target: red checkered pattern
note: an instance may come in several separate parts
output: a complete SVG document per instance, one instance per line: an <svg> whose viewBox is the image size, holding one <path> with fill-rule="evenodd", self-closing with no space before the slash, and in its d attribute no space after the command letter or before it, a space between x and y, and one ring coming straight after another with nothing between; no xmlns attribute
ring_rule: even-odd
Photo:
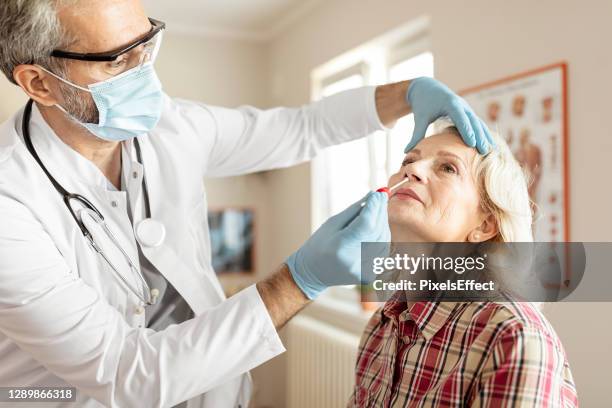
<svg viewBox="0 0 612 408"><path fill-rule="evenodd" d="M353 407L515 407L578 407L577 395L571 372L562 346L552 327L535 306L529 303L505 303L485 302L445 303L419 302L408 304L393 298L371 318L361 340L356 368L356 385L348 406Z"/></svg>

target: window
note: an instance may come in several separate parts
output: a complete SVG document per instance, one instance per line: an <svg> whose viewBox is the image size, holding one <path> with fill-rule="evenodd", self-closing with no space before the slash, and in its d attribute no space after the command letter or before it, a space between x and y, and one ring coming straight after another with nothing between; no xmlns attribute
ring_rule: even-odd
<svg viewBox="0 0 612 408"><path fill-rule="evenodd" d="M393 174L399 167L403 159L402 153L411 136L414 128L414 117L412 114L399 120L394 128L389 132L387 140L388 147L387 152L387 176ZM389 67L388 82L395 82L407 79L425 76L432 77L434 73L433 56L431 52L427 51L397 62Z"/></svg>
<svg viewBox="0 0 612 408"><path fill-rule="evenodd" d="M356 201L363 191L367 191L370 185L370 159L369 155L370 151L367 139L360 139L341 145L328 148L317 158L316 171L317 175L313 177L311 185L315 191L319 193L317 200L319 213L323 221L331 215L341 211L347 202ZM363 73L350 73L358 69L354 68L347 72L343 72L340 76L335 76L329 81L324 82L319 97L325 97L346 90L366 85Z"/></svg>
<svg viewBox="0 0 612 408"><path fill-rule="evenodd" d="M368 192L386 184L390 175L397 171L403 158L403 149L410 139L414 125L412 114L398 121L393 129L387 132L377 132L369 137L326 149L313 162L311 176L313 219L313 231L331 216L339 212ZM339 57L335 60L313 72L313 100L319 99L349 89L365 85L372 85L409 79L421 76L433 76L433 56L429 49L427 38L421 35L400 45L376 44ZM347 61L353 63L347 68Z"/></svg>
<svg viewBox="0 0 612 408"><path fill-rule="evenodd" d="M312 226L313 232L326 220L363 196L369 191L386 184L389 176L397 171L403 158L403 150L411 137L414 124L411 115L400 120L393 129L387 132L377 132L369 137L326 149L313 161L311 166ZM433 57L431 52L427 33L429 20L423 17L337 57L325 64L314 69L311 74L311 98L315 100L355 87L395 82L422 76L434 76ZM348 316L362 313L357 304L359 296L357 291L349 287L333 287L316 302L324 306L322 310L330 310L323 315L328 316L339 310L353 310Z"/></svg>
<svg viewBox="0 0 612 408"><path fill-rule="evenodd" d="M321 92L321 96L324 97L346 90L362 86L364 85L364 77L360 74L353 74L351 75L337 80L325 86Z"/></svg>

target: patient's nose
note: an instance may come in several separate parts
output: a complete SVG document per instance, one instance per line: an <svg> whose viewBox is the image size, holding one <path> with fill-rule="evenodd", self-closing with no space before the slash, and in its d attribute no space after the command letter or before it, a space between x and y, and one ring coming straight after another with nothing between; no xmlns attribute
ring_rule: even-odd
<svg viewBox="0 0 612 408"><path fill-rule="evenodd" d="M404 177L410 178L412 181L421 182L423 183L427 181L426 173L417 163L413 163L405 167L404 172Z"/></svg>

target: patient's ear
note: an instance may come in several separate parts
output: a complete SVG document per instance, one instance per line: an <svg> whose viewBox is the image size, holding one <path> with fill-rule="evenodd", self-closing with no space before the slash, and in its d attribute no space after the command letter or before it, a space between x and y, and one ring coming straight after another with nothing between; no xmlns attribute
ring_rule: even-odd
<svg viewBox="0 0 612 408"><path fill-rule="evenodd" d="M493 214L488 214L490 215L484 217L480 225L469 233L467 238L468 242L477 243L486 241L496 236L499 232L498 228L497 223Z"/></svg>

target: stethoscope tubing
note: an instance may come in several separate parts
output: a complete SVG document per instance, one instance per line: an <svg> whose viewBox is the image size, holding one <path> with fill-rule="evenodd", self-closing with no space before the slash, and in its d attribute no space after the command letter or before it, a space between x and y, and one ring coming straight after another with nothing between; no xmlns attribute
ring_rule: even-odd
<svg viewBox="0 0 612 408"><path fill-rule="evenodd" d="M23 113L22 126L22 134L26 147L39 165L53 186L62 197L65 204L86 239L92 247L105 261L110 266L117 278L146 305L150 305L154 304L156 299L152 294L149 286L141 272L134 264L129 256L119 244L115 236L106 223L102 214L88 199L81 195L68 192L51 174L43 163L35 149L32 142L29 129L33 102L31 98L27 103ZM134 288L123 275L119 271L96 243L91 234L83 222L77 215L70 204L71 200L79 201L86 209L94 212L90 216L99 218L96 222L100 225L112 243L116 246L126 259L129 266L139 279L144 290L144 294ZM151 218L151 211L148 190L145 176L143 173L142 184L145 213L146 218ZM143 165L141 149L138 140L134 138L134 145L138 162Z"/></svg>

